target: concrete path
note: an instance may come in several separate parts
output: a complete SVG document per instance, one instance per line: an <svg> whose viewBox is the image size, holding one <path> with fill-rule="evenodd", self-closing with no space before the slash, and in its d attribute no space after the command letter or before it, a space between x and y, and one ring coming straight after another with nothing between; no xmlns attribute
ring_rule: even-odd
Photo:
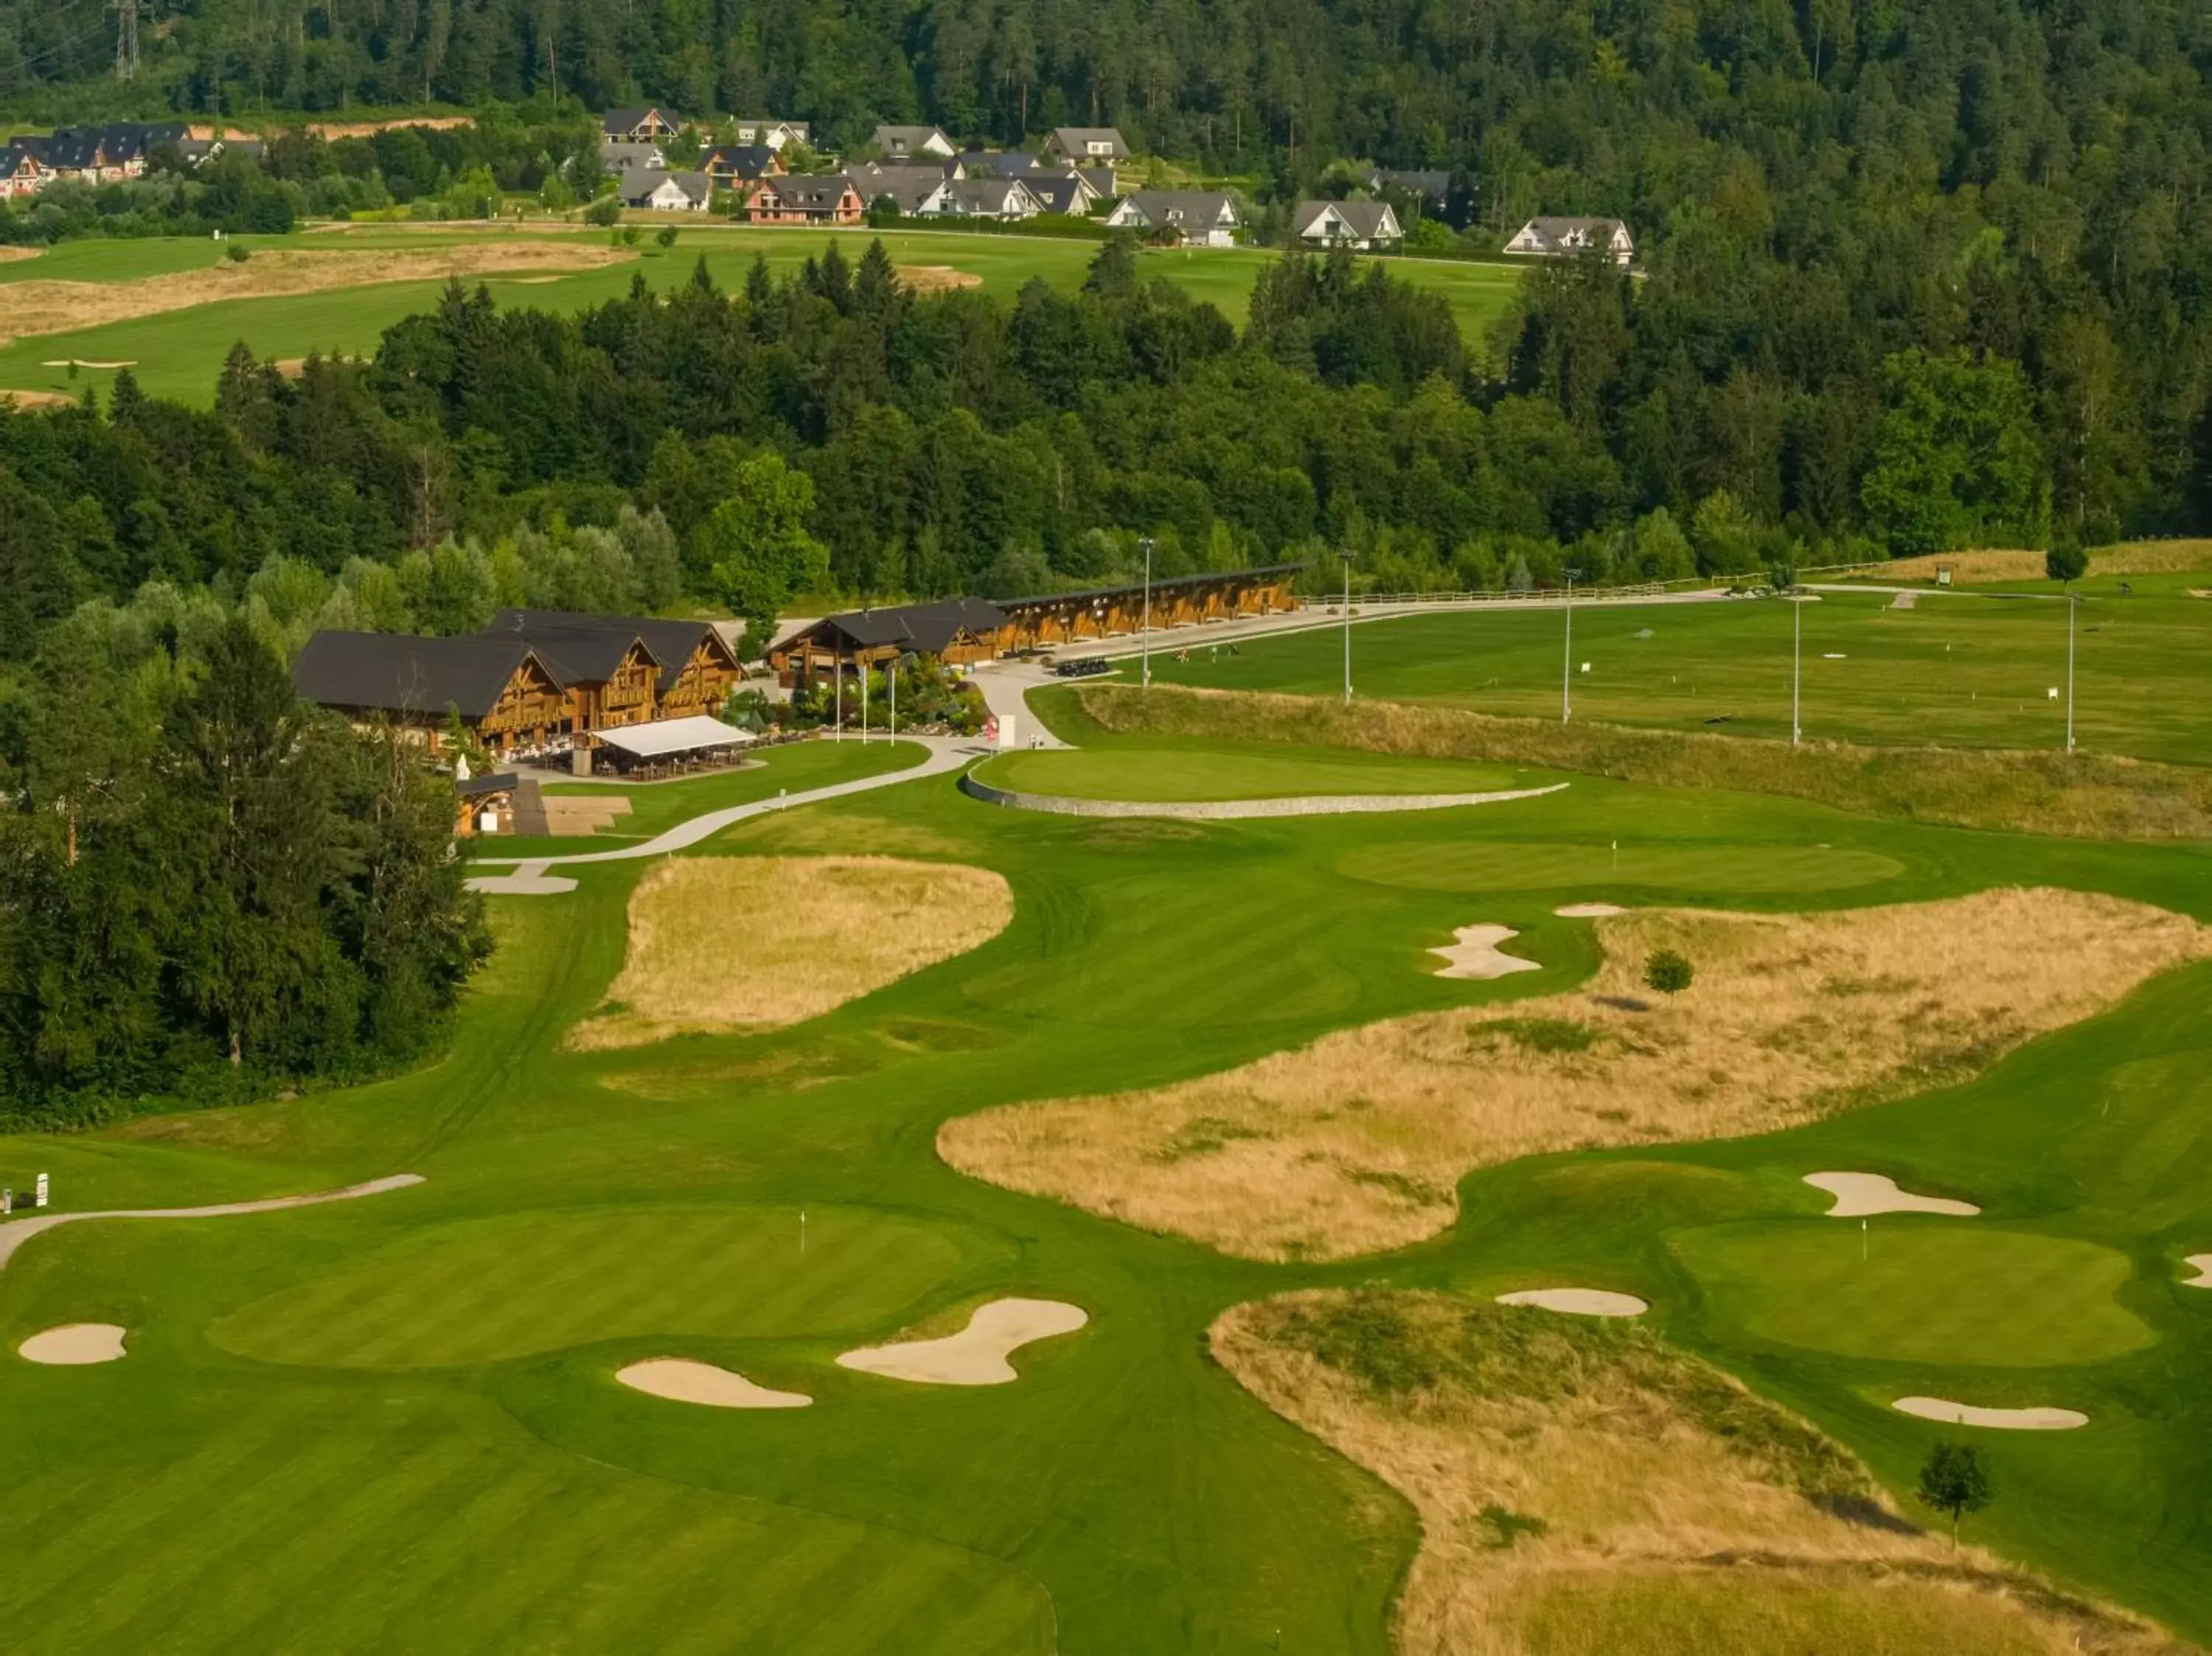
<svg viewBox="0 0 2212 1656"><path fill-rule="evenodd" d="M332 1191L190 1208L53 1212L0 1224L0 1269L3 1269L16 1251L34 1236L64 1224L94 1219L143 1219L216 1217L286 1210L365 1197L424 1183L422 1175L404 1173Z"/></svg>
<svg viewBox="0 0 2212 1656"><path fill-rule="evenodd" d="M691 819L641 843L596 852L526 857L478 856L473 861L489 864L516 864L514 875L470 880L470 889L539 895L573 889L574 883L546 875L553 867L616 862L664 855L696 845L738 822L793 807L856 794L957 770L993 751L978 739L963 737L899 737L928 749L923 761L907 768L714 810Z"/></svg>
<svg viewBox="0 0 2212 1656"><path fill-rule="evenodd" d="M1037 746L1055 750L1071 746L1051 731L1025 701L1031 689L1058 683L1081 682L1060 680L1049 669L1030 663L1008 659L978 664L972 681L981 689L988 708L1003 722L1011 713L1015 720L1013 749L1018 750Z"/></svg>

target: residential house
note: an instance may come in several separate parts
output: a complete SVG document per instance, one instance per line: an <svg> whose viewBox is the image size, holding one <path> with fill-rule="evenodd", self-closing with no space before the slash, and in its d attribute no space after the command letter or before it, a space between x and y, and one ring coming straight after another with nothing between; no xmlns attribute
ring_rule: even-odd
<svg viewBox="0 0 2212 1656"><path fill-rule="evenodd" d="M701 167L717 190L735 190L740 183L748 183L763 177L784 173L785 167L775 149L755 143L711 147L702 155Z"/></svg>
<svg viewBox="0 0 2212 1656"><path fill-rule="evenodd" d="M602 117L602 134L605 138L625 142L646 142L672 137L683 128L683 118L674 111L663 106L651 106L642 107L610 110Z"/></svg>
<svg viewBox="0 0 2212 1656"><path fill-rule="evenodd" d="M1060 173L1041 171L1024 175L1020 180L1045 213L1071 216L1087 215L1103 196L1079 170L1069 169Z"/></svg>
<svg viewBox="0 0 2212 1656"><path fill-rule="evenodd" d="M0 147L0 200L35 193L47 181L45 169L37 155L15 143Z"/></svg>
<svg viewBox="0 0 2212 1656"><path fill-rule="evenodd" d="M760 146L778 152L792 145L810 147L810 127L808 123L764 118L738 118L732 124L731 130L737 143L747 146Z"/></svg>
<svg viewBox="0 0 2212 1656"><path fill-rule="evenodd" d="M949 215L998 220L1018 221L1034 217L1045 209L1023 179L988 178L948 181L944 187L942 211Z"/></svg>
<svg viewBox="0 0 2212 1656"><path fill-rule="evenodd" d="M863 198L864 207L886 197L894 201L902 216L934 216L947 213L951 190L962 179L948 176L943 168L934 166L889 166L867 162L847 175Z"/></svg>
<svg viewBox="0 0 2212 1656"><path fill-rule="evenodd" d="M1111 199L1119 194L1118 177L1113 167L1078 167L1074 170L1091 189L1094 201Z"/></svg>
<svg viewBox="0 0 2212 1656"><path fill-rule="evenodd" d="M619 187L624 207L639 209L669 211L705 211L710 205L713 186L706 173L694 170L673 172L648 168L624 174Z"/></svg>
<svg viewBox="0 0 2212 1656"><path fill-rule="evenodd" d="M1291 219L1291 234L1299 241L1322 249L1342 246L1365 252L1394 248L1403 236L1394 210L1385 202L1310 201L1300 203Z"/></svg>
<svg viewBox="0 0 2212 1656"><path fill-rule="evenodd" d="M1630 234L1622 221L1610 217L1541 216L1529 220L1504 246L1504 252L1554 258L1576 258L1597 249L1622 267L1631 264L1635 252Z"/></svg>
<svg viewBox="0 0 2212 1656"><path fill-rule="evenodd" d="M781 186L788 180L765 175L749 182L741 181L733 186L733 193L737 196L738 214L747 221L757 224L796 224L807 222L805 213L796 206L787 207Z"/></svg>
<svg viewBox="0 0 2212 1656"><path fill-rule="evenodd" d="M875 130L874 143L881 156L890 161L903 161L924 157L951 158L958 153L957 146L939 127L927 125L878 125Z"/></svg>
<svg viewBox="0 0 2212 1656"><path fill-rule="evenodd" d="M1364 186L1374 192L1394 191L1411 200L1441 208L1450 198L1452 174L1447 170L1402 169L1375 167L1369 170Z"/></svg>
<svg viewBox="0 0 2212 1656"><path fill-rule="evenodd" d="M1198 191L1137 191L1122 198L1105 221L1111 227L1132 229L1148 239L1178 242L1184 245L1224 247L1234 246L1235 234L1243 225L1232 199L1224 193Z"/></svg>
<svg viewBox="0 0 2212 1656"><path fill-rule="evenodd" d="M58 177L94 185L143 176L151 150L162 144L182 144L191 134L184 124L118 123L103 128L60 128L49 136L16 135L8 143L34 155L48 180Z"/></svg>
<svg viewBox="0 0 2212 1656"><path fill-rule="evenodd" d="M642 171L667 171L667 163L663 146L652 141L603 140L599 147L601 166L605 172L618 176Z"/></svg>
<svg viewBox="0 0 2212 1656"><path fill-rule="evenodd" d="M967 177L1025 178L1042 169L1036 156L1022 152L997 151L979 148L970 148L962 152L957 159Z"/></svg>
<svg viewBox="0 0 2212 1656"><path fill-rule="evenodd" d="M1045 143L1046 154L1068 164L1111 167L1130 159L1131 152L1116 128L1061 127L1054 130Z"/></svg>
<svg viewBox="0 0 2212 1656"><path fill-rule="evenodd" d="M842 175L789 177L776 180L775 190L783 210L790 216L782 221L820 225L849 225L860 223L866 208L862 195L853 179Z"/></svg>

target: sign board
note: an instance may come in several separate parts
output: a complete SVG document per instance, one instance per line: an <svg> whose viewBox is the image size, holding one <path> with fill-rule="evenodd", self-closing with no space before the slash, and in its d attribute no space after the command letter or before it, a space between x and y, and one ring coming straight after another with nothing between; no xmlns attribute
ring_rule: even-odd
<svg viewBox="0 0 2212 1656"><path fill-rule="evenodd" d="M1952 585L1953 575L1952 566L1946 564L1938 564L1936 574L1936 580L1939 586L1948 587Z"/></svg>
<svg viewBox="0 0 2212 1656"><path fill-rule="evenodd" d="M987 719L982 732L985 741L995 746L1000 741L1000 722L996 715L992 715Z"/></svg>
<svg viewBox="0 0 2212 1656"><path fill-rule="evenodd" d="M42 1173L36 1176L34 1196L34 1208L44 1209L48 1205L49 1198L48 1174Z"/></svg>
<svg viewBox="0 0 2212 1656"><path fill-rule="evenodd" d="M993 738L995 745L1001 749L1011 749L1018 744L1017 729L1018 719L1015 714L1010 713L994 716L991 721L991 728L995 733Z"/></svg>

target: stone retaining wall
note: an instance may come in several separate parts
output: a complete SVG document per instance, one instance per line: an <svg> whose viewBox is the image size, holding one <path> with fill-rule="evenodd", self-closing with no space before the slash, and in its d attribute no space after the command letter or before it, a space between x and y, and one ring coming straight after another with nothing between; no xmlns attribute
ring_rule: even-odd
<svg viewBox="0 0 2212 1656"><path fill-rule="evenodd" d="M1464 794L1315 796L1219 801L1151 802L1091 799L1021 792L997 788L977 779L971 772L963 772L958 786L969 796L989 804L1031 811L1096 817L1165 817L1212 820L1410 811L1462 807L1540 797L1565 789L1565 782L1541 788Z"/></svg>

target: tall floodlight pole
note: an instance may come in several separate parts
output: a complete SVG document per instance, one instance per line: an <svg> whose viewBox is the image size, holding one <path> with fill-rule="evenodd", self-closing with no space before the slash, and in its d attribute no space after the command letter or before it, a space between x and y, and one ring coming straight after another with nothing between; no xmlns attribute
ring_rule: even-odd
<svg viewBox="0 0 2212 1656"><path fill-rule="evenodd" d="M2075 749L2075 602L2069 583L2066 592L2069 621L2068 634L2065 751L2070 755Z"/></svg>
<svg viewBox="0 0 2212 1656"><path fill-rule="evenodd" d="M1141 686L1148 688L1150 679L1149 649L1150 620L1150 591L1152 555L1155 543L1152 537L1141 538L1139 544L1144 555L1142 628L1140 637L1141 661Z"/></svg>
<svg viewBox="0 0 2212 1656"><path fill-rule="evenodd" d="M896 736L896 692L898 658L895 657L889 666L889 699L890 723L889 736L895 741Z"/></svg>
<svg viewBox="0 0 2212 1656"><path fill-rule="evenodd" d="M1344 571L1344 673L1343 693L1344 705L1348 707L1352 701L1351 619L1352 616L1349 580L1354 554L1346 549L1340 553Z"/></svg>
<svg viewBox="0 0 2212 1656"><path fill-rule="evenodd" d="M1578 568L1569 567L1563 570L1565 584L1565 635L1563 646L1562 723L1565 725L1571 721L1572 662L1571 625L1573 582L1583 573Z"/></svg>
<svg viewBox="0 0 2212 1656"><path fill-rule="evenodd" d="M864 658L860 664L860 682L859 688L861 728L860 736L864 744L869 739L868 723L868 686L866 682L868 670L866 663Z"/></svg>
<svg viewBox="0 0 2212 1656"><path fill-rule="evenodd" d="M1793 606L1793 681L1791 746L1799 746L1802 732L1802 598L1793 591L1791 597Z"/></svg>
<svg viewBox="0 0 2212 1656"><path fill-rule="evenodd" d="M836 740L842 742L842 697L844 664L842 659L834 659L835 675L835 709L833 718Z"/></svg>

